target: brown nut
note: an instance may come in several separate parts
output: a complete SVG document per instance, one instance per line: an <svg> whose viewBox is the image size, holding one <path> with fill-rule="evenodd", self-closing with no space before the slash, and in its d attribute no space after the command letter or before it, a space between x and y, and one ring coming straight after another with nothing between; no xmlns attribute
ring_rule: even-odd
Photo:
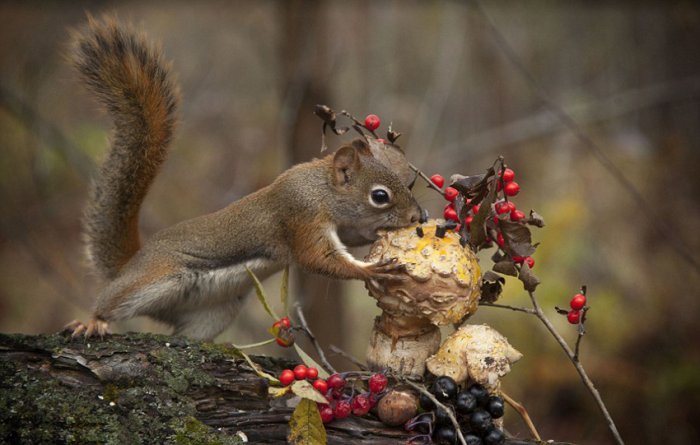
<svg viewBox="0 0 700 445"><path fill-rule="evenodd" d="M401 425L410 419L416 416L418 409L419 401L417 396L411 389L392 389L378 402L377 410L379 419L386 425L395 426Z"/></svg>

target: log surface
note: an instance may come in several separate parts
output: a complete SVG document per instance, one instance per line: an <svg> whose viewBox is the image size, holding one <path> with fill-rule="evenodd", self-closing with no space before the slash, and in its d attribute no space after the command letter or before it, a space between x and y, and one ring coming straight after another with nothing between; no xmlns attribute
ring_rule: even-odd
<svg viewBox="0 0 700 445"><path fill-rule="evenodd" d="M232 444L243 443L246 436L249 443L285 444L289 418L293 409L288 404L292 398L272 399L268 397L268 381L256 375L245 361L236 357L234 350L222 344L203 343L182 338L147 334L110 335L98 340L71 339L63 335L0 335L0 443L23 444L91 443L100 444ZM392 428L369 418L351 417L326 425L329 444L405 444L411 435L398 428ZM273 375L294 364L286 360L261 356L252 359ZM528 441L509 439L508 445L533 444Z"/></svg>

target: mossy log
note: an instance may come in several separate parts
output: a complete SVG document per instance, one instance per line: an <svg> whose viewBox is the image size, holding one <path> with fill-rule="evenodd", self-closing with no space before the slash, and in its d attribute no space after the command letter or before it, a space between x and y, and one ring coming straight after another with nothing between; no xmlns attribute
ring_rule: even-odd
<svg viewBox="0 0 700 445"><path fill-rule="evenodd" d="M111 335L99 340L72 339L63 335L0 335L0 443L23 444L58 444L65 443L88 444L228 444L249 443L286 444L287 426L292 408L286 405L289 400L268 398L268 382L257 375L245 361L237 357L233 349L222 344L203 343L182 338L145 334ZM352 417L327 425L328 444L405 444L410 435L399 428L392 428L370 419ZM252 359L273 375L292 364L282 359L258 356ZM517 440L508 440L510 445L533 443Z"/></svg>

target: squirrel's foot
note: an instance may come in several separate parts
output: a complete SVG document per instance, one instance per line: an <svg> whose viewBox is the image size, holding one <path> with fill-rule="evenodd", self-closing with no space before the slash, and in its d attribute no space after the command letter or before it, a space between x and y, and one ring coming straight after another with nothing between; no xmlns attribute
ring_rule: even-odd
<svg viewBox="0 0 700 445"><path fill-rule="evenodd" d="M106 321L92 318L87 325L84 324L78 320L75 320L69 323L64 327L63 332L70 332L72 339L83 335L87 338L96 336L103 337L108 333L108 324Z"/></svg>
<svg viewBox="0 0 700 445"><path fill-rule="evenodd" d="M370 274L368 281L367 279L369 285L377 290L381 293L386 293L386 289L382 282L393 281L403 281L407 279L403 274L406 270L405 264L400 264L396 258L385 260L373 264L368 267Z"/></svg>

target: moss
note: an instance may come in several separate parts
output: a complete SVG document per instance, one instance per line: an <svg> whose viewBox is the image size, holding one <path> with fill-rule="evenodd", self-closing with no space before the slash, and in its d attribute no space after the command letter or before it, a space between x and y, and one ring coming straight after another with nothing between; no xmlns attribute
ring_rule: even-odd
<svg viewBox="0 0 700 445"><path fill-rule="evenodd" d="M189 417L182 419L178 419L172 426L176 433L170 438L178 445L231 445L244 443L238 436L228 436L217 432L204 424L193 417Z"/></svg>

